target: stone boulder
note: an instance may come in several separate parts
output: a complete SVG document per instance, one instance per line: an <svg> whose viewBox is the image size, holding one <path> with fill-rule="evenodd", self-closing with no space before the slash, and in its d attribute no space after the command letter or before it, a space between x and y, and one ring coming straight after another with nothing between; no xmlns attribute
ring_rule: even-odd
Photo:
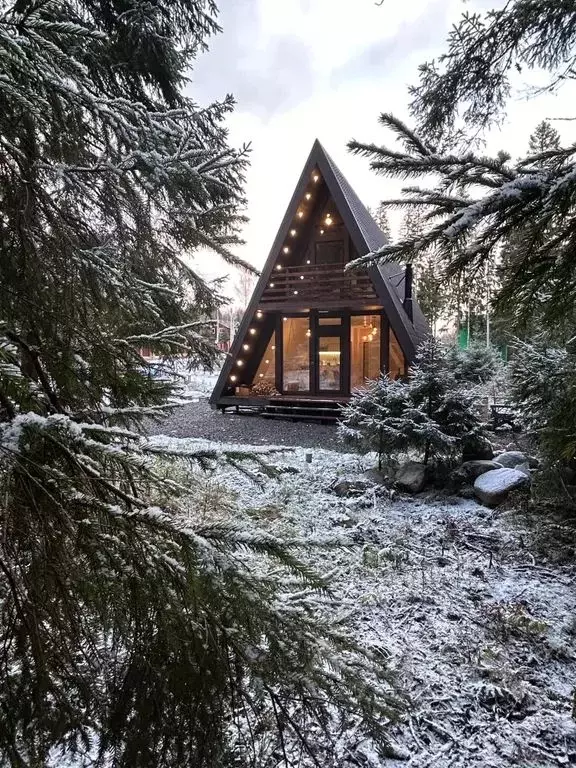
<svg viewBox="0 0 576 768"><path fill-rule="evenodd" d="M494 457L494 460L504 467L513 468L520 464L524 464L527 460L525 454L519 451L505 451Z"/></svg>
<svg viewBox="0 0 576 768"><path fill-rule="evenodd" d="M395 476L395 482L398 488L409 493L418 493L423 490L426 483L427 473L427 469L426 465L418 462L409 461L399 467Z"/></svg>
<svg viewBox="0 0 576 768"><path fill-rule="evenodd" d="M362 473L362 478L376 485L385 485L389 482L389 478L387 476L384 471L381 471L376 468L371 468Z"/></svg>
<svg viewBox="0 0 576 768"><path fill-rule="evenodd" d="M515 466L514 469L521 472L526 475L526 476L531 477L531 470L528 461L522 463Z"/></svg>
<svg viewBox="0 0 576 768"><path fill-rule="evenodd" d="M462 442L462 460L465 462L475 460L491 460L495 456L491 442L485 437L477 435L472 435L464 438Z"/></svg>
<svg viewBox="0 0 576 768"><path fill-rule="evenodd" d="M491 470L479 476L474 483L474 490L475 494L482 503L489 507L493 507L497 506L504 501L510 492L519 488L527 488L530 484L530 477L520 471L510 468L502 468Z"/></svg>
<svg viewBox="0 0 576 768"><path fill-rule="evenodd" d="M455 485L464 485L473 483L479 476L489 471L501 468L501 465L492 460L471 460L465 462L452 473L452 480Z"/></svg>

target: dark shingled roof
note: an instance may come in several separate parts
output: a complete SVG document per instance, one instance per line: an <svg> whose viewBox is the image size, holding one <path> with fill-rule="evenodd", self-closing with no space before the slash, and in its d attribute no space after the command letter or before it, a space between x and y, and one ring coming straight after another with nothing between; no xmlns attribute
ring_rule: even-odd
<svg viewBox="0 0 576 768"><path fill-rule="evenodd" d="M330 167L365 243L364 253L359 249L360 256L370 252L375 252L387 244L386 237L331 157L317 139L315 144L324 155ZM416 347L422 341L429 332L428 324L417 303L413 300L413 319L411 323L403 308L405 270L399 264L379 264L378 269L384 281L388 282L394 289L392 299L398 312L404 316L406 322L413 326L408 329Z"/></svg>

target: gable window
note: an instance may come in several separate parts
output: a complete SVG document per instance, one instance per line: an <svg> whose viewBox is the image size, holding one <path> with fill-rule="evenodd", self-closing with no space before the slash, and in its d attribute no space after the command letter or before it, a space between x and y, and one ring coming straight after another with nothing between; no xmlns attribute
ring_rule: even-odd
<svg viewBox="0 0 576 768"><path fill-rule="evenodd" d="M315 264L344 264L344 244L342 240L334 240L332 241L324 241L316 242L315 247Z"/></svg>

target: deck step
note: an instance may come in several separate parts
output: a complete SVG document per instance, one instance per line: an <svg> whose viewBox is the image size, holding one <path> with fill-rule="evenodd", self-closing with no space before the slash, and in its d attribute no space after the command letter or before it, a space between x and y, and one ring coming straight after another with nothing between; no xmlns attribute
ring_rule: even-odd
<svg viewBox="0 0 576 768"><path fill-rule="evenodd" d="M341 408L338 403L333 401L313 400L289 400L283 398L281 402L274 402L272 399L264 409L262 415L266 418L272 418L296 421L318 421L335 423L340 418Z"/></svg>

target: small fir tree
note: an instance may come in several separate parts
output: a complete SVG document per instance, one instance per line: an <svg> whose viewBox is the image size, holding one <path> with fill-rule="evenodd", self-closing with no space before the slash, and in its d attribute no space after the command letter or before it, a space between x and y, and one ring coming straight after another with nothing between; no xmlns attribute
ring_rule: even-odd
<svg viewBox="0 0 576 768"><path fill-rule="evenodd" d="M378 453L380 467L382 456L391 457L412 451L417 452L426 464L434 457L454 456L464 445L482 436L483 428L475 409L475 397L469 386L459 384L450 368L444 347L434 338L429 338L419 349L415 364L410 370L406 380L392 381L384 376L356 393L346 408L339 430L342 439L360 450L373 450Z"/></svg>

